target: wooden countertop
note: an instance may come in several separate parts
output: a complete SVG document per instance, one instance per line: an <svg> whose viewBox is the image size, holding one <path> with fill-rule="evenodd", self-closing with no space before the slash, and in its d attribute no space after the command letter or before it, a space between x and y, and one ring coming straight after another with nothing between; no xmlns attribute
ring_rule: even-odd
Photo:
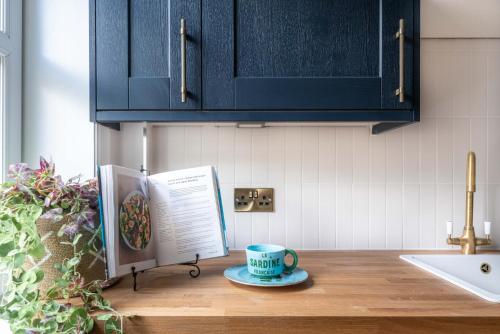
<svg viewBox="0 0 500 334"><path fill-rule="evenodd" d="M413 333L448 332L452 330L481 329L481 333L500 333L500 305L488 302L399 259L400 254L417 252L360 251L342 252L306 251L298 253L300 257L299 266L310 272L308 281L300 285L280 288L258 288L239 285L226 280L223 275L224 268L245 262L244 252L231 252L230 257L201 261L202 274L194 280L188 276L189 267L179 266L162 267L138 275L138 291L133 293L131 276L126 277L115 286L105 291L105 295L119 312L137 316L126 320L126 333L190 333L202 328L204 333L255 332L272 329L273 334L283 331L289 333L348 332L360 333L389 330L394 333Z"/></svg>

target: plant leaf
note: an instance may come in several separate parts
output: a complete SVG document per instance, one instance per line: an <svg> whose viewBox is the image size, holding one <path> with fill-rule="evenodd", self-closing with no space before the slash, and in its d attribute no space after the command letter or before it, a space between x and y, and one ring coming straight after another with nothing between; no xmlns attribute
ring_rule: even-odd
<svg viewBox="0 0 500 334"><path fill-rule="evenodd" d="M74 238L72 242L72 245L75 246L79 243L78 242L82 236L82 234L77 234Z"/></svg>
<svg viewBox="0 0 500 334"><path fill-rule="evenodd" d="M29 250L29 255L37 259L42 258L45 254L45 248L41 242L37 244Z"/></svg>
<svg viewBox="0 0 500 334"><path fill-rule="evenodd" d="M15 243L12 241L5 243L0 245L0 257L4 257L7 256L8 253L14 249L15 249Z"/></svg>
<svg viewBox="0 0 500 334"><path fill-rule="evenodd" d="M57 222L63 219L63 214L62 216L63 211L62 208L54 208L46 212L42 215L40 217L41 219L45 219L50 220L54 222Z"/></svg>
<svg viewBox="0 0 500 334"><path fill-rule="evenodd" d="M74 257L70 259L67 262L67 266L69 267L73 267L77 266L80 262L80 258L78 257Z"/></svg>
<svg viewBox="0 0 500 334"><path fill-rule="evenodd" d="M105 333L108 334L118 333L121 332L120 328L119 328L117 323L115 319L113 318L111 318L105 321Z"/></svg>
<svg viewBox="0 0 500 334"><path fill-rule="evenodd" d="M25 262L26 257L24 253L18 253L14 256L14 260L13 262L14 268L18 268L22 266Z"/></svg>
<svg viewBox="0 0 500 334"><path fill-rule="evenodd" d="M38 269L35 274L36 276L36 281L33 283L38 283L42 281L44 277L44 273L43 270L39 269Z"/></svg>
<svg viewBox="0 0 500 334"><path fill-rule="evenodd" d="M56 279L55 282L54 282L57 287L62 288L66 288L69 284L69 282L67 280L63 279Z"/></svg>
<svg viewBox="0 0 500 334"><path fill-rule="evenodd" d="M97 316L97 320L104 321L105 321L112 318L113 316L113 314L112 313L109 313L105 314L101 314Z"/></svg>

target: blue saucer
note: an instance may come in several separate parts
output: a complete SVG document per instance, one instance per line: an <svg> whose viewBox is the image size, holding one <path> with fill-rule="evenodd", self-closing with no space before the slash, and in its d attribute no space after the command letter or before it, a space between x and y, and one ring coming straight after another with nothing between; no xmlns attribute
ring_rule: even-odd
<svg viewBox="0 0 500 334"><path fill-rule="evenodd" d="M294 285L299 284L307 280L309 274L304 270L298 267L290 274L283 274L277 277L260 277L250 274L247 269L247 264L238 265L228 268L224 271L224 276L229 280L237 283L251 286L266 287L278 287Z"/></svg>

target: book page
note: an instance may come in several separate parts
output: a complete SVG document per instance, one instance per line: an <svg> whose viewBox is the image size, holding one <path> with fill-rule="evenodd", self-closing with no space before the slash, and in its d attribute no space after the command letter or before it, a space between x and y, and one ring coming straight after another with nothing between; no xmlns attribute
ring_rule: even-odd
<svg viewBox="0 0 500 334"><path fill-rule="evenodd" d="M153 227L153 222L151 218L147 182L147 178L138 171L116 166L105 166L101 167L107 176L103 180L105 184L102 195L107 208L105 214L106 255L108 260L108 272L110 277L120 276L130 273L133 266L138 271L153 268L157 266Z"/></svg>
<svg viewBox="0 0 500 334"><path fill-rule="evenodd" d="M219 211L212 167L208 166L158 174L149 177L148 182L150 197L152 219L155 223L156 246L157 252L156 256L159 265L165 265L193 261L199 253L200 259L216 257L227 255L222 232L221 217Z"/></svg>

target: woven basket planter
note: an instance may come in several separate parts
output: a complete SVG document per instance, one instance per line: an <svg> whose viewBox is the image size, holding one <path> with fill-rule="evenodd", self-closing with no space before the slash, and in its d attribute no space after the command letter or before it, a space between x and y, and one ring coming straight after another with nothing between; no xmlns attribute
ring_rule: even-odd
<svg viewBox="0 0 500 334"><path fill-rule="evenodd" d="M44 271L44 279L39 284L40 294L45 297L48 290L53 284L56 279L61 278L62 274L53 266L57 263L63 263L64 259L69 259L73 257L73 246L61 243L61 241L71 241L66 235L58 238L57 234L61 226L66 221L55 222L47 219L39 218L36 223L38 232L46 249L46 255L35 262L31 260L28 266L38 266ZM96 280L105 280L105 264L104 253L101 247L97 253L93 253L85 252L77 269L84 279L86 283ZM82 237L78 243L77 250L81 250L83 246L89 243L94 232L83 230L81 231ZM111 286L110 282L106 282L103 286Z"/></svg>

